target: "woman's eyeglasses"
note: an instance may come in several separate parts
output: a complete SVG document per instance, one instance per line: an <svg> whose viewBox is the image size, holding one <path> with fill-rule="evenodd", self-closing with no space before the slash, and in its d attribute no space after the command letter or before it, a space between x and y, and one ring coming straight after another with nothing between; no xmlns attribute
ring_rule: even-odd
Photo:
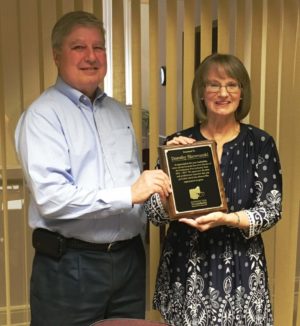
<svg viewBox="0 0 300 326"><path fill-rule="evenodd" d="M240 91L241 87L239 83L229 83L225 85L222 85L218 83L212 82L207 82L205 85L205 87L207 91L213 93L217 93L221 91L221 87L222 89L224 87L228 93L236 93Z"/></svg>

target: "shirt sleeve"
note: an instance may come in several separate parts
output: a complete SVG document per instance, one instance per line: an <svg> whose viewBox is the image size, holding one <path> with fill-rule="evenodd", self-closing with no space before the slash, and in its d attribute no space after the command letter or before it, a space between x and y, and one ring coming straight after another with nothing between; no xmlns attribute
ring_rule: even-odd
<svg viewBox="0 0 300 326"><path fill-rule="evenodd" d="M269 229L277 223L281 219L282 201L282 178L279 157L275 142L271 136L262 147L256 163L255 178L255 197L254 206L244 211L248 214L250 226L247 231L242 231L245 238L250 238L263 232Z"/></svg>
<svg viewBox="0 0 300 326"><path fill-rule="evenodd" d="M15 135L16 139L16 148L32 198L40 214L45 218L58 219L89 218L100 218L122 213L132 209L131 189L129 185L110 189L100 189L91 181L91 186L79 184L74 178L69 156L69 150L64 131L54 111L51 112L47 111L47 114L31 110L23 115L18 124ZM82 168L89 170L88 160L82 163ZM92 174L94 171L86 172Z"/></svg>

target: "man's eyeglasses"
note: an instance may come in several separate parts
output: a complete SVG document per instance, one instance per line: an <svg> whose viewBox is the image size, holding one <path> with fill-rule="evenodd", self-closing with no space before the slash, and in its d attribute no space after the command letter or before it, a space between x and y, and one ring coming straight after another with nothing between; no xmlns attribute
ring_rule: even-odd
<svg viewBox="0 0 300 326"><path fill-rule="evenodd" d="M205 87L207 91L212 93L216 93L220 92L222 87L225 87L227 92L230 93L236 93L240 91L241 87L239 83L231 83L224 85L218 84L220 83L211 82L209 82L205 84Z"/></svg>

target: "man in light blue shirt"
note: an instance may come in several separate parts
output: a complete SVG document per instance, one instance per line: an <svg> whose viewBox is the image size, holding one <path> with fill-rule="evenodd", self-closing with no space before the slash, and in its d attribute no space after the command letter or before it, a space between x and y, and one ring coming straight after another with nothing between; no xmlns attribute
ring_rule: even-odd
<svg viewBox="0 0 300 326"><path fill-rule="evenodd" d="M54 60L58 69L57 82L40 95L22 115L16 129L16 147L30 192L29 223L33 231L33 244L36 250L31 277L31 325L88 325L97 320L118 317L143 318L145 311L145 255L140 235L144 233L146 223L141 205L151 194L156 193L166 197L171 192L169 178L160 170L141 172L134 132L130 118L124 106L101 91L98 86L103 81L107 70L104 31L102 23L92 14L79 11L68 13L58 20L52 31L52 44Z"/></svg>

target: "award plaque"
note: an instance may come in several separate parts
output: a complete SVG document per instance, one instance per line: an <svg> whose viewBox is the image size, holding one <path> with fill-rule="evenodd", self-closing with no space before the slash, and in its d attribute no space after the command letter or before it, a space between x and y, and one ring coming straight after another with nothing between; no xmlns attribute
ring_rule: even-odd
<svg viewBox="0 0 300 326"><path fill-rule="evenodd" d="M162 170L169 175L173 191L168 198L168 204L169 214L171 219L178 219L184 217L195 217L216 211L227 211L227 205L216 149L216 143L213 141L199 141L189 145L180 145L160 146L158 149L160 162Z"/></svg>

